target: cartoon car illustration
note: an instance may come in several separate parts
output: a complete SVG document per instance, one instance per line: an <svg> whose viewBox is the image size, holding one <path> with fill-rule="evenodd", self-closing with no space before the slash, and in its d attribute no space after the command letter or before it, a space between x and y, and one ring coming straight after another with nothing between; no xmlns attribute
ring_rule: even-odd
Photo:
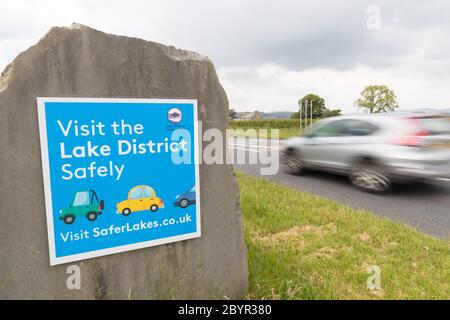
<svg viewBox="0 0 450 320"><path fill-rule="evenodd" d="M64 221L67 224L72 224L76 218L85 216L89 221L93 221L97 219L97 216L101 214L104 207L104 200L99 200L95 191L93 189L88 191L82 191L76 192L72 202L67 209L61 209L59 219Z"/></svg>
<svg viewBox="0 0 450 320"><path fill-rule="evenodd" d="M188 207L188 206L196 203L196 195L195 184L193 187L184 193L177 195L174 204L175 207L179 207L184 208Z"/></svg>
<svg viewBox="0 0 450 320"><path fill-rule="evenodd" d="M148 210L155 212L160 208L164 208L164 201L156 196L155 190L149 186L145 185L139 185L130 189L128 195L128 199L120 202L116 204L117 209L117 213L127 216L132 212Z"/></svg>

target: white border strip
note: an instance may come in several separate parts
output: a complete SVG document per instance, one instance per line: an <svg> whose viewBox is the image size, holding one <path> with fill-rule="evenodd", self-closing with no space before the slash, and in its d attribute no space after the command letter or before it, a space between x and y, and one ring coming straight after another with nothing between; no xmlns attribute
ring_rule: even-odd
<svg viewBox="0 0 450 320"><path fill-rule="evenodd" d="M198 119L197 100L191 99L151 99L107 98L47 97L38 97L37 102L42 166L45 201L50 263L50 266L76 261L144 248L159 245L185 240L201 237L201 218L200 185L199 158L200 153L198 135ZM197 231L193 233L125 245L61 257L56 257L52 203L52 195L49 162L48 147L45 106L45 102L78 102L101 103L149 103L180 104L193 104L194 110L194 137L193 141L194 149L194 158L196 186L196 227Z"/></svg>

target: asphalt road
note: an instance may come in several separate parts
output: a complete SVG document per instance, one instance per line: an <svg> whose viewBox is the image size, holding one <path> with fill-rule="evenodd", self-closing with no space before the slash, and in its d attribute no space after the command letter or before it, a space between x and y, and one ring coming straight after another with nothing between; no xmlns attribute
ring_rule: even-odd
<svg viewBox="0 0 450 320"><path fill-rule="evenodd" d="M314 172L310 171L300 176L294 176L284 173L281 168L277 174L264 177L291 187L319 195L337 201L355 208L364 209L371 211L378 215L402 222L432 236L446 239L450 238L450 180L439 179L428 184L418 184L407 186L394 186L388 193L381 195L369 194L358 190L353 187L346 177L320 172ZM257 148L257 141L253 139L248 141L240 139L238 141L231 143L229 147L238 150L255 153L266 152L267 148ZM260 164L234 164L235 169L256 176L260 176Z"/></svg>

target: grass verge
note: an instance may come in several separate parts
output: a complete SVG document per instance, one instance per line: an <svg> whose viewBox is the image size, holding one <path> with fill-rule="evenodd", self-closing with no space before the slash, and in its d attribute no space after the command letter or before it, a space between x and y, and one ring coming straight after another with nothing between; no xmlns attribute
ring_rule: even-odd
<svg viewBox="0 0 450 320"><path fill-rule="evenodd" d="M253 132L251 131L247 131L243 134L239 134L237 130L234 135L238 137L259 138L268 138L266 139L276 138L281 140L300 135L300 131L299 128L281 128L280 127L279 132L277 137L272 137L270 129L268 129L267 134L267 136L261 136L261 132L257 129L254 129L257 131ZM274 128L272 129L276 129L278 128Z"/></svg>
<svg viewBox="0 0 450 320"><path fill-rule="evenodd" d="M250 177L242 173L237 173L241 196L241 204L244 216L244 227L249 259L250 282L249 299L450 299L450 242L432 238L402 224L378 217L365 211L357 210L317 196L302 192L259 178ZM370 290L367 288L368 268L375 265L381 269L381 289Z"/></svg>

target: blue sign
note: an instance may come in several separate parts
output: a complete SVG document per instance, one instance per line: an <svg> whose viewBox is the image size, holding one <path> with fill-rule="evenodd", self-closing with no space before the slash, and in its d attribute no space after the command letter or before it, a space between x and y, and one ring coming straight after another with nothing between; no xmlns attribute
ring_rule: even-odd
<svg viewBox="0 0 450 320"><path fill-rule="evenodd" d="M38 109L46 209L50 259L50 264L54 265L178 241L200 237L200 199L199 188L197 108L196 100L113 99L79 98L38 98Z"/></svg>

